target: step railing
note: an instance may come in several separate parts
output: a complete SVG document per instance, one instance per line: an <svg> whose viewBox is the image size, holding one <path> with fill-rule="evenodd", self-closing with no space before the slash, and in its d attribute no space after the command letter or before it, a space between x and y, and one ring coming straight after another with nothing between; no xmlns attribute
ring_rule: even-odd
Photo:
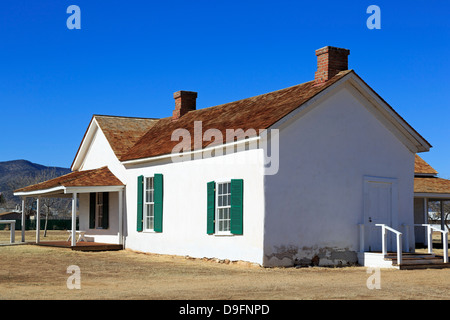
<svg viewBox="0 0 450 320"><path fill-rule="evenodd" d="M444 263L448 263L448 231L439 229L429 224L414 224L414 226L419 227L426 227L427 229L427 235L428 253L432 253L433 252L432 239L432 233L433 231L440 232L442 233L443 251L443 257Z"/></svg>
<svg viewBox="0 0 450 320"><path fill-rule="evenodd" d="M397 264L401 266L402 260L402 233L384 224L375 224L375 226L381 227L382 235L382 252L383 256L387 256L387 230L396 234L397 242Z"/></svg>
<svg viewBox="0 0 450 320"><path fill-rule="evenodd" d="M365 228L368 227L364 224L358 224L359 228L359 252L363 253L365 250ZM409 231L410 226L405 224L402 224L402 226L405 230L405 237L403 237L403 241L405 242L404 246L405 248L405 252L410 252L409 243L409 235L410 229Z"/></svg>

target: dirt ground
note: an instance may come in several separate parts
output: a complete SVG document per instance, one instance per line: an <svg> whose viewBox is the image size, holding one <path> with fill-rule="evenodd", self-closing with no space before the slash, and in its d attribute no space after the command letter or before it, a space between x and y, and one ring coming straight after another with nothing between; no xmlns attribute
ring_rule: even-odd
<svg viewBox="0 0 450 320"><path fill-rule="evenodd" d="M104 252L81 252L68 249L43 247L32 245L16 245L12 246L0 246L0 300L25 300L29 299L60 300L97 300L101 299L136 300L293 300L305 299L310 300L399 300L450 300L450 269L400 270L381 269L378 274L370 272L365 267L322 268L318 267L306 268L263 268L254 265L233 263L227 264L175 256L139 253L128 250ZM80 289L69 289L67 283L72 274L67 272L68 266L79 266ZM44 240L65 238L68 233L54 232ZM369 288L375 276L379 279L379 288ZM10 236L6 231L0 231L0 243ZM27 232L28 240L32 240L35 235L31 232Z"/></svg>

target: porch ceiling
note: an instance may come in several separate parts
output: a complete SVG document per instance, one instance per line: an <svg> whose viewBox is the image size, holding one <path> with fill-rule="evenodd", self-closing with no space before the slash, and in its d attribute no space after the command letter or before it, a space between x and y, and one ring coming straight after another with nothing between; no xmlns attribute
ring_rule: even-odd
<svg viewBox="0 0 450 320"><path fill-rule="evenodd" d="M76 193L103 192L112 192L124 189L124 185L106 166L101 168L90 170L72 172L63 176L13 191L15 196L30 197L40 196L49 197L71 197L71 194Z"/></svg>

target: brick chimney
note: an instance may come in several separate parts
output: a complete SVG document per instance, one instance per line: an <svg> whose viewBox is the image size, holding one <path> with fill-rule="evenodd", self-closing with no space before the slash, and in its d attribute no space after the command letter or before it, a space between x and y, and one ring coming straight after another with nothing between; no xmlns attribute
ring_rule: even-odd
<svg viewBox="0 0 450 320"><path fill-rule="evenodd" d="M196 104L197 92L185 91L178 91L174 93L175 105L175 109L173 112L172 120L177 120L185 114L190 111L196 110Z"/></svg>
<svg viewBox="0 0 450 320"><path fill-rule="evenodd" d="M317 58L317 70L315 73L315 83L318 84L323 83L330 79L335 75L341 71L348 69L348 55L350 54L350 50L346 49L329 46L326 46L315 51Z"/></svg>

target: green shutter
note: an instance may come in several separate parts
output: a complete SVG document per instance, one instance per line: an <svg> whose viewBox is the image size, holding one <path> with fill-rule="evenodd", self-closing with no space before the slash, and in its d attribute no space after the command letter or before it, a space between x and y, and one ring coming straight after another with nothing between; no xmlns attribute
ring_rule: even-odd
<svg viewBox="0 0 450 320"><path fill-rule="evenodd" d="M143 190L143 176L138 176L137 183L137 231L139 232L143 230L143 195L144 197Z"/></svg>
<svg viewBox="0 0 450 320"><path fill-rule="evenodd" d="M213 181L207 183L207 234L214 234L215 230L215 182Z"/></svg>
<svg viewBox="0 0 450 320"><path fill-rule="evenodd" d="M102 222L101 220L102 228L104 229L108 229L109 227L109 194L108 192L104 192L103 195L103 203Z"/></svg>
<svg viewBox="0 0 450 320"><path fill-rule="evenodd" d="M230 215L231 221L230 230L232 234L239 235L243 234L243 179L231 179L231 208Z"/></svg>
<svg viewBox="0 0 450 320"><path fill-rule="evenodd" d="M161 174L155 174L154 177L154 231L157 232L162 232L163 210L163 175Z"/></svg>
<svg viewBox="0 0 450 320"><path fill-rule="evenodd" d="M89 216L89 228L91 229L95 229L95 225L96 199L96 193L90 193L90 197Z"/></svg>

